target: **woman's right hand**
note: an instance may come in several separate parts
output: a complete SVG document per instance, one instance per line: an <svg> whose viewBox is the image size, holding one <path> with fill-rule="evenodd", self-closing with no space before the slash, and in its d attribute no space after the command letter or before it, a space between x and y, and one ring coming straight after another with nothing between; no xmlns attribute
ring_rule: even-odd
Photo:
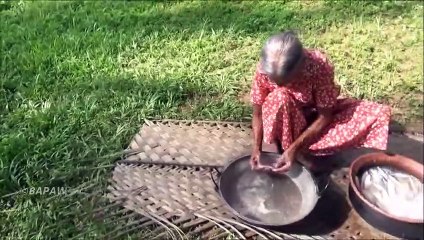
<svg viewBox="0 0 424 240"><path fill-rule="evenodd" d="M257 170L268 171L272 171L273 169L271 166L263 165L260 163L260 158L261 152L258 150L254 150L252 153L250 160L251 169L254 170L259 171Z"/></svg>
<svg viewBox="0 0 424 240"><path fill-rule="evenodd" d="M252 170L256 170L260 169L260 151L258 150L253 150L250 160L250 163Z"/></svg>

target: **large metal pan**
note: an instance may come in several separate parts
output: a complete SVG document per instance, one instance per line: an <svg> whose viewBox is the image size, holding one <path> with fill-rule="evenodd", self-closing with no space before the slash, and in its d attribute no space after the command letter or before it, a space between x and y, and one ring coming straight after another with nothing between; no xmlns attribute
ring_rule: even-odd
<svg viewBox="0 0 424 240"><path fill-rule="evenodd" d="M419 221L412 219L397 217L383 211L374 205L365 198L360 189L359 179L365 170L371 167L378 166L389 166L414 176L418 178L422 183L424 178L423 165L411 159L398 155L387 153L370 153L362 156L358 158L351 164L349 176L350 183L349 190L349 198L354 208L359 214L364 219L371 225L387 233L400 238L409 239L423 239L423 232L424 226L423 221Z"/></svg>
<svg viewBox="0 0 424 240"><path fill-rule="evenodd" d="M286 227L298 223L307 216L314 208L322 193L328 185L328 176L318 178L312 174L304 167L298 163L294 163L290 170L284 174L276 174L264 171L252 171L249 162L250 156L244 156L231 162L222 169L218 175L220 179L216 180L211 176L215 183L220 196L231 212L247 223L259 226L268 227ZM275 153L265 152L261 154L261 163L264 165L272 165L280 155Z"/></svg>

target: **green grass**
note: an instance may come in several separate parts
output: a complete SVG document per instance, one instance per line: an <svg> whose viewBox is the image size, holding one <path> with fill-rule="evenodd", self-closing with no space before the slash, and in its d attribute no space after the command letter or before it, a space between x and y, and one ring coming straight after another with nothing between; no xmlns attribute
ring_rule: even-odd
<svg viewBox="0 0 424 240"><path fill-rule="evenodd" d="M281 29L298 29L306 46L326 50L335 65L337 81L341 84L345 95L388 103L394 108L395 118L401 122L422 120L423 95L423 5L419 2L398 1L384 2L311 1L259 2L235 1L211 2L175 2L167 1L145 2L109 1L105 2L0 2L0 197L32 186L57 186L76 187L88 181L102 181L108 172L106 168L94 171L78 170L108 165L112 158L97 158L124 148L145 118L160 118L238 120L250 118L250 109L245 100L261 45L269 35ZM47 199L47 196L21 194L0 199L0 235L5 239L30 238L62 238L73 236L80 231L82 205L77 197ZM89 237L94 238L106 230L96 228ZM76 201L73 207L65 208Z"/></svg>

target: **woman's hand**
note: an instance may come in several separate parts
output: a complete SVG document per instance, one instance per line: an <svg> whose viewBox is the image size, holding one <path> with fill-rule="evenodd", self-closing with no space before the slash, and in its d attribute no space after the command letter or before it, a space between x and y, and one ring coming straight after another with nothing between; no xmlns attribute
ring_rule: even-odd
<svg viewBox="0 0 424 240"><path fill-rule="evenodd" d="M296 151L291 149L288 149L288 150L284 152L282 156L278 159L273 168L272 171L276 173L282 173L286 172L291 168L292 164L295 160L295 157Z"/></svg>
<svg viewBox="0 0 424 240"><path fill-rule="evenodd" d="M254 170L258 170L260 167L260 151L258 150L253 150L250 160L251 169Z"/></svg>
<svg viewBox="0 0 424 240"><path fill-rule="evenodd" d="M250 163L252 171L253 170L271 171L272 171L273 168L271 166L263 165L260 162L260 150L253 150L253 152L251 156Z"/></svg>

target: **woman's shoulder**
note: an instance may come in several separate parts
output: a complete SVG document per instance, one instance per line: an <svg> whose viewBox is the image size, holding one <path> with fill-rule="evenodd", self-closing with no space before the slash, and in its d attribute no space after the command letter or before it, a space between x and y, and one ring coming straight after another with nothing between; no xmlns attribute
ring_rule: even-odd
<svg viewBox="0 0 424 240"><path fill-rule="evenodd" d="M306 64L304 70L304 76L307 78L313 78L314 82L318 82L322 83L322 81L325 81L329 79L333 78L334 73L334 69L333 65L330 61L326 54L322 50L316 49L309 49L304 51L306 51Z"/></svg>
<svg viewBox="0 0 424 240"><path fill-rule="evenodd" d="M323 64L323 63L327 64L331 64L330 60L328 56L323 50L317 49L306 49L305 52L308 59L312 61L311 62L315 63L319 63Z"/></svg>
<svg viewBox="0 0 424 240"><path fill-rule="evenodd" d="M268 76L265 71L263 71L261 64L260 60L256 65L254 77L254 81L256 81L261 87L270 88L274 85L270 80Z"/></svg>

